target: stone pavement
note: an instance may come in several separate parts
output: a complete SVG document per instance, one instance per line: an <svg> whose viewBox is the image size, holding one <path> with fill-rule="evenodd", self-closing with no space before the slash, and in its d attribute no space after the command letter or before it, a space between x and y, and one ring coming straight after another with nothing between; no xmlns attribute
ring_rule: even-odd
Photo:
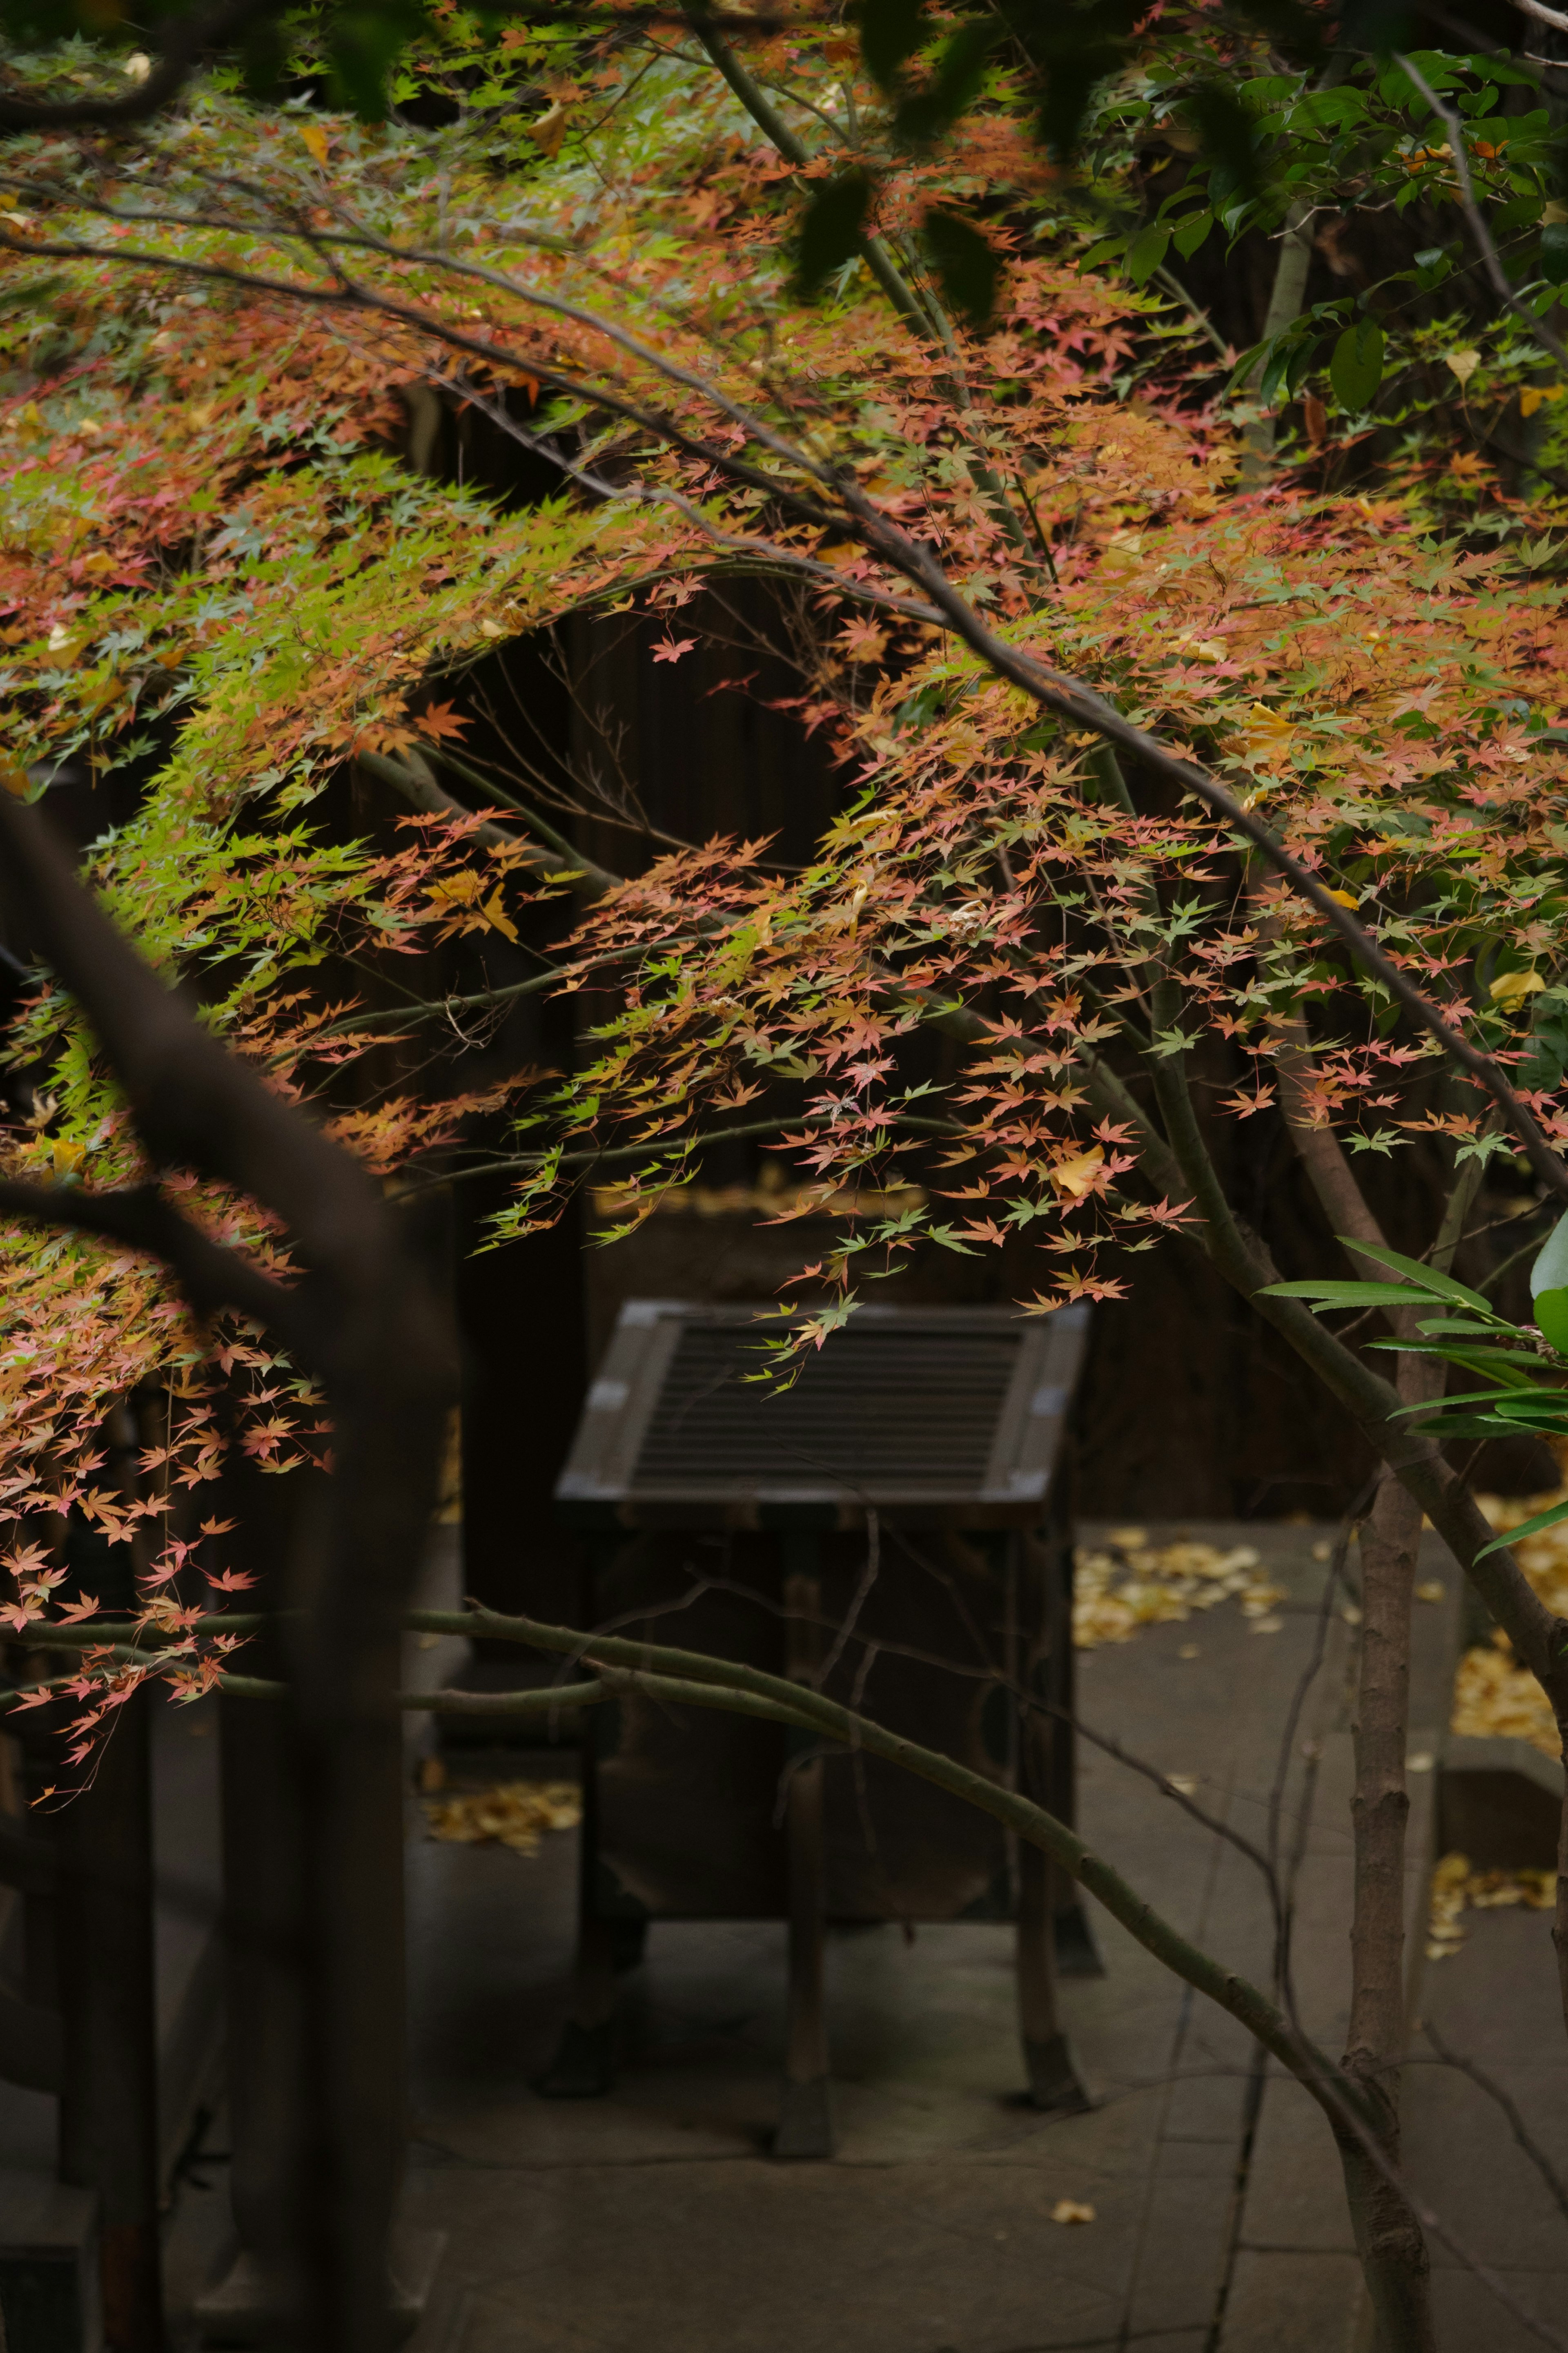
<svg viewBox="0 0 1568 2353"><path fill-rule="evenodd" d="M531 2090L567 2007L575 1841L557 1834L536 1858L416 1841L410 1851L415 2133L406 2192L407 2220L447 2234L437 2292L409 2353L1062 2353L1098 2347L1186 2353L1368 2353L1336 2162L1321 2119L1291 2084L1259 2067L1246 2036L1094 1911L1107 1975L1065 1987L1068 2024L1093 2112L1057 2121L1022 2105L1008 1929L987 1924L837 1935L828 1964L840 2153L828 2164L779 2164L768 2158L783 2038L784 1930L758 1925L656 1925L635 1992L634 2048L616 2092L598 2102L544 2102ZM1196 1801L1256 1844L1266 1843L1281 1726L1320 1632L1321 1528L1194 1526L1195 1537L1255 1543L1289 1596L1276 1632L1256 1632L1232 1606L1088 1654L1081 1667L1080 1715L1170 1774L1193 1778ZM1425 2191L1524 2296L1563 2309L1568 2230L1492 2101L1462 2077L1426 2065L1411 2070L1412 2157ZM1180 1928L1258 1980L1271 1968L1272 1916L1255 1867L1148 1780L1085 1745L1083 1831ZM1278 1834L1300 1858L1292 1952L1303 2021L1334 2048L1344 2020L1349 1845L1348 1632L1337 1612L1290 1745ZM1446 2039L1498 2072L1568 2165L1567 2062L1542 1915L1479 1916L1463 1952L1427 1975L1429 2007ZM1504 2353L1529 2343L1469 2277L1438 2256L1443 2353ZM1458 1613L1449 1601L1419 1610L1415 1757L1438 1753ZM222 2241L220 2168L181 2200L181 2278L216 2263ZM1435 1773L1413 1775L1412 1924L1422 1915ZM559 1775L560 1756L510 1757L508 1775ZM1064 2228L1049 2218L1063 2197L1093 2206L1094 2222Z"/></svg>

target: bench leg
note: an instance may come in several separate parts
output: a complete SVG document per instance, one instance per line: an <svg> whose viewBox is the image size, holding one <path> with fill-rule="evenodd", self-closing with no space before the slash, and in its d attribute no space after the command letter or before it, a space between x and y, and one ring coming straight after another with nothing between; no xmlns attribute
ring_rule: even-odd
<svg viewBox="0 0 1568 2353"><path fill-rule="evenodd" d="M1060 2113L1084 2113L1091 2105L1075 2067L1058 2011L1054 1924L1049 1898L1050 1864L1039 1849L1024 1844L1019 1851L1019 1899L1016 1932L1016 1968L1020 2026L1028 2099L1037 2109Z"/></svg>
<svg viewBox="0 0 1568 2353"><path fill-rule="evenodd" d="M574 1970L574 2000L549 2063L533 2086L541 2095L552 2098L600 2097L614 2088L618 2053L616 2011L616 1924L584 1915L580 1921Z"/></svg>
<svg viewBox="0 0 1568 2353"><path fill-rule="evenodd" d="M825 2158L834 2155L835 2140L826 2018L822 1759L817 1757L793 1767L787 1786L785 1822L788 1877L788 2039L781 2119L772 2152L779 2158ZM783 1588L788 1630L788 1671L793 1680L810 1681L820 1653L821 1586L816 1574L787 1575ZM802 1746L810 1744L811 1735L801 1735Z"/></svg>
<svg viewBox="0 0 1568 2353"><path fill-rule="evenodd" d="M1091 1970L1099 1962L1073 1888L1037 1847L1019 1841L1018 1856L1017 1979L1020 2021L1028 2098L1037 2109L1059 2113L1083 2113L1091 2105L1079 2081L1059 2018L1056 1993L1059 1959L1081 1975L1086 1947ZM1050 1532L1046 1595L1045 1697L1057 1713L1045 1717L1030 1710L1020 1725L1018 1760L1021 1789L1069 1824L1076 1811L1071 1627L1072 1563L1070 1531L1057 1525Z"/></svg>

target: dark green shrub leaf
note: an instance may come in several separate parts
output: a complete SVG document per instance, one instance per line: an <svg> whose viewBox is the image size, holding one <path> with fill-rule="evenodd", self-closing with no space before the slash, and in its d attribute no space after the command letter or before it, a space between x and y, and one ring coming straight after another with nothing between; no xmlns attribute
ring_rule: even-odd
<svg viewBox="0 0 1568 2353"><path fill-rule="evenodd" d="M1141 232L1130 247L1125 265L1128 275L1135 284L1142 285L1163 260L1171 241L1171 230L1160 224L1151 224Z"/></svg>
<svg viewBox="0 0 1568 2353"><path fill-rule="evenodd" d="M861 50L867 69L885 90L891 88L902 65L921 45L927 32L923 18L924 0L863 0L858 14Z"/></svg>
<svg viewBox="0 0 1568 2353"><path fill-rule="evenodd" d="M984 237L970 223L944 208L932 208L924 216L924 234L948 306L961 315L975 332L984 332L993 317L1001 273L1000 259Z"/></svg>
<svg viewBox="0 0 1568 2353"><path fill-rule="evenodd" d="M925 145L943 134L980 93L989 54L1000 35L1000 26L993 20L975 19L961 25L944 46L931 83L906 99L898 109L891 126L894 138L907 145Z"/></svg>
<svg viewBox="0 0 1568 2353"><path fill-rule="evenodd" d="M1213 212L1205 210L1181 221L1173 233L1173 241L1178 253L1184 259L1189 258L1204 244L1214 225Z"/></svg>
<svg viewBox="0 0 1568 2353"><path fill-rule="evenodd" d="M796 244L796 281L800 292L808 297L816 293L831 273L860 250L872 195L872 182L868 172L854 166L816 185L802 218Z"/></svg>
<svg viewBox="0 0 1568 2353"><path fill-rule="evenodd" d="M1342 407L1353 414L1363 413L1370 406L1381 385L1384 364L1384 335L1374 321L1363 319L1344 330L1336 342L1329 370L1334 394Z"/></svg>

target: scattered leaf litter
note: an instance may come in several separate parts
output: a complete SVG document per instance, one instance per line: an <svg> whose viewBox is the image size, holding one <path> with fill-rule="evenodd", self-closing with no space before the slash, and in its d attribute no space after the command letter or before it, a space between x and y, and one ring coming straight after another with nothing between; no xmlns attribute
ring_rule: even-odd
<svg viewBox="0 0 1568 2353"><path fill-rule="evenodd" d="M1550 1870L1473 1871L1468 1856L1456 1851L1441 1858L1434 1871L1431 1883L1426 1957L1436 1961L1454 1955L1467 1939L1461 1915L1467 1911L1519 1906L1540 1910L1552 1910L1555 1901L1555 1873Z"/></svg>
<svg viewBox="0 0 1568 2353"><path fill-rule="evenodd" d="M566 1781L538 1782L516 1781L425 1802L428 1837L437 1841L465 1844L495 1841L521 1855L531 1856L538 1852L542 1832L575 1829L583 1819L579 1785Z"/></svg>
<svg viewBox="0 0 1568 2353"><path fill-rule="evenodd" d="M1271 1613L1289 1596L1265 1576L1258 1551L1246 1545L1226 1549L1189 1539L1152 1546L1144 1529L1130 1527L1110 1530L1102 1546L1079 1549L1075 1564L1074 1637L1079 1649L1128 1641L1144 1625L1182 1620L1235 1598L1259 1631L1277 1631L1280 1621Z"/></svg>
<svg viewBox="0 0 1568 2353"><path fill-rule="evenodd" d="M1561 1741L1548 1698L1531 1671L1517 1661L1506 1636L1498 1629L1490 1643L1464 1652L1456 1675L1451 1725L1452 1732L1468 1736L1520 1738L1553 1758L1561 1755Z"/></svg>
<svg viewBox="0 0 1568 2353"><path fill-rule="evenodd" d="M1456 1679L1451 1730L1470 1736L1521 1738L1553 1758L1561 1756L1561 1741L1547 1697L1532 1673L1516 1659L1506 1636L1499 1629L1489 1642L1464 1652ZM1514 1547L1514 1556L1525 1577L1547 1607L1558 1614L1568 1615L1568 1521L1529 1538ZM1568 1486L1551 1493L1527 1497L1477 1496L1479 1505L1493 1529L1505 1533L1568 1497Z"/></svg>

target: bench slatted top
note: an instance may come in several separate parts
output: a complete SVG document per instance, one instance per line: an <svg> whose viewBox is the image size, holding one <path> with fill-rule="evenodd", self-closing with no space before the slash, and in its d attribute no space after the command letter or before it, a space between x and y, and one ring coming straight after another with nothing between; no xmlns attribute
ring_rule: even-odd
<svg viewBox="0 0 1568 2353"><path fill-rule="evenodd" d="M846 1327L792 1364L789 1387L774 1386L768 1351L781 1326L768 1307L634 1299L625 1303L555 1493L564 1517L579 1523L624 1525L855 1526L870 1508L904 1523L973 1527L1033 1524L1042 1515L1088 1339L1089 1311L1079 1306L1028 1318L1007 1307L859 1308Z"/></svg>

